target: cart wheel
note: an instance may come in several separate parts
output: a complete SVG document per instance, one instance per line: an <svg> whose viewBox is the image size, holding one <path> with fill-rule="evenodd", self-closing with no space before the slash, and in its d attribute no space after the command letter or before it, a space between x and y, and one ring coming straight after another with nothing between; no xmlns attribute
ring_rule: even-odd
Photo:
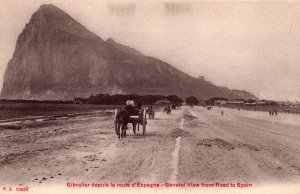
<svg viewBox="0 0 300 194"><path fill-rule="evenodd" d="M146 109L144 109L143 112L143 137L145 134L147 121L146 120Z"/></svg>

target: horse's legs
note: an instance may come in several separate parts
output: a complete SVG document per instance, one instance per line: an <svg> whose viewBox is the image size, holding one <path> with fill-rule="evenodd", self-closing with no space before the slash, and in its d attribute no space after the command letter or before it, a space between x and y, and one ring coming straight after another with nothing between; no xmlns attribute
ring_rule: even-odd
<svg viewBox="0 0 300 194"><path fill-rule="evenodd" d="M120 130L121 138L123 138L123 124L120 125Z"/></svg>
<svg viewBox="0 0 300 194"><path fill-rule="evenodd" d="M123 138L124 134L124 125L122 123L121 128L121 138Z"/></svg>
<svg viewBox="0 0 300 194"><path fill-rule="evenodd" d="M119 125L119 133L121 138L123 138L124 134L124 123L122 120Z"/></svg>
<svg viewBox="0 0 300 194"><path fill-rule="evenodd" d="M126 137L126 130L125 123L123 123L122 126L122 137L121 135L122 138Z"/></svg>
<svg viewBox="0 0 300 194"><path fill-rule="evenodd" d="M121 128L121 124L119 122L117 128L118 139L120 139L121 131L120 132Z"/></svg>
<svg viewBox="0 0 300 194"><path fill-rule="evenodd" d="M136 126L137 124L136 123L132 123L133 127L133 133L136 134Z"/></svg>
<svg viewBox="0 0 300 194"><path fill-rule="evenodd" d="M151 115L151 119L154 119L154 112L152 112Z"/></svg>
<svg viewBox="0 0 300 194"><path fill-rule="evenodd" d="M127 130L124 125L124 136L122 137L126 137L126 134Z"/></svg>

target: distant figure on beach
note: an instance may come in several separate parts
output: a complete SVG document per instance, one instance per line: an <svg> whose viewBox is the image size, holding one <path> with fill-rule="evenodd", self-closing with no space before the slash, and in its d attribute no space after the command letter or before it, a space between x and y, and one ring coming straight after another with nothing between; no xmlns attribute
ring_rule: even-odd
<svg viewBox="0 0 300 194"><path fill-rule="evenodd" d="M223 118L224 113L222 109L221 114Z"/></svg>

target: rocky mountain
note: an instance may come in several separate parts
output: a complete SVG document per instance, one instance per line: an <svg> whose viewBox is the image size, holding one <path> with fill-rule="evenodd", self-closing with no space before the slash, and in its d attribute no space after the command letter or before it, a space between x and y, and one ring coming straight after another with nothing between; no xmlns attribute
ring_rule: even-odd
<svg viewBox="0 0 300 194"><path fill-rule="evenodd" d="M123 94L127 93L144 94L164 94L162 95L174 94L184 97L192 95L196 96L200 99L216 96L230 98L256 98L255 96L245 91L232 90L222 87L218 87L209 82L189 76L167 63L155 58L143 55L141 52L127 46L118 43L111 39L105 41L87 29L62 10L52 5L42 5L32 16L29 22L19 36L16 45L15 51L12 58L9 62L5 74L3 88L1 92L1 97L9 99L24 99L53 100L72 99L75 97L87 97L93 94L103 93L114 94L118 93Z"/></svg>

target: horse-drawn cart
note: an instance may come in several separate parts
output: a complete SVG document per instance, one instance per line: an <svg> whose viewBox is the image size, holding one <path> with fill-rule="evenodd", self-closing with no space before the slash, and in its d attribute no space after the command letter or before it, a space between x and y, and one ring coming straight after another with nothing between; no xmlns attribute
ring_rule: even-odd
<svg viewBox="0 0 300 194"><path fill-rule="evenodd" d="M149 114L149 119L154 119L155 112L153 107L150 107L146 109L146 114Z"/></svg>
<svg viewBox="0 0 300 194"><path fill-rule="evenodd" d="M138 132L141 124L143 127L143 135L145 135L147 122L146 115L146 109L144 108L139 109L135 108L134 110L130 112L125 110L126 109L115 109L115 116L114 121L116 134L118 135L118 138L122 137L126 137L127 124L132 122L133 130L134 135L136 132L136 126L138 126Z"/></svg>

